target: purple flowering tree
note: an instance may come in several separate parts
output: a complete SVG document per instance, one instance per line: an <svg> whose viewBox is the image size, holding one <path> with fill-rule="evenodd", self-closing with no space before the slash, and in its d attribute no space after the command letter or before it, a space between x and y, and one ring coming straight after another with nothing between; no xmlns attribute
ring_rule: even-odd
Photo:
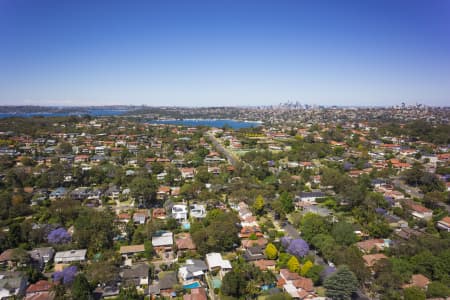
<svg viewBox="0 0 450 300"><path fill-rule="evenodd" d="M378 206L375 210L376 213L382 215L386 215L387 213L386 209L379 207Z"/></svg>
<svg viewBox="0 0 450 300"><path fill-rule="evenodd" d="M67 243L71 241L71 237L67 230L61 227L54 230L53 230L48 234L47 239L48 242L54 244L62 244Z"/></svg>
<svg viewBox="0 0 450 300"><path fill-rule="evenodd" d="M61 282L62 284L69 285L73 282L78 271L77 267L75 266L70 266L59 272L56 272L52 274L52 278L54 282Z"/></svg>
<svg viewBox="0 0 450 300"><path fill-rule="evenodd" d="M292 255L299 257L303 257L308 254L310 249L308 243L302 239L293 239L289 244L288 249L287 247L287 252Z"/></svg>
<svg viewBox="0 0 450 300"><path fill-rule="evenodd" d="M349 162L344 162L343 167L345 171L348 171L352 169L353 168L353 164Z"/></svg>

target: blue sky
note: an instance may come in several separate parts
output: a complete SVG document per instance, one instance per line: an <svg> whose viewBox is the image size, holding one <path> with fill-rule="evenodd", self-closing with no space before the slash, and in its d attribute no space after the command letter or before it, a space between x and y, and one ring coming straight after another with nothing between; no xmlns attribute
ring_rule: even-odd
<svg viewBox="0 0 450 300"><path fill-rule="evenodd" d="M122 1L0 0L0 104L65 105L88 105L131 104L199 106L220 105L269 105L291 100L310 104L339 105L387 105L418 102L430 105L450 105L450 1L381 0L353 1L263 1L170 1Z"/></svg>

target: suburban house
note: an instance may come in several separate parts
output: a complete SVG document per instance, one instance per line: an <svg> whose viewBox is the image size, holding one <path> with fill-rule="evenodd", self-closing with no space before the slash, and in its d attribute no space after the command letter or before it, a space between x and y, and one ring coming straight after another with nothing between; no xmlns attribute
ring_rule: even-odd
<svg viewBox="0 0 450 300"><path fill-rule="evenodd" d="M264 238L259 238L255 240L247 239L243 239L241 240L241 244L243 249L248 249L246 248L257 246L261 247L265 247L267 244L267 240Z"/></svg>
<svg viewBox="0 0 450 300"><path fill-rule="evenodd" d="M356 245L363 253L367 253L367 254L374 250L378 252L378 251L382 251L386 248L389 248L390 244L390 240L380 239L368 239L370 240L360 241L362 242L357 242Z"/></svg>
<svg viewBox="0 0 450 300"><path fill-rule="evenodd" d="M181 266L178 271L178 276L180 280L185 281L189 281L197 279L199 280L203 280L204 278L205 273L207 272L208 268L206 264L203 260L195 259L187 259L185 265Z"/></svg>
<svg viewBox="0 0 450 300"><path fill-rule="evenodd" d="M371 254L363 255L363 260L364 260L367 267L372 268L378 261L383 259L387 259L387 256L383 254L379 253L377 254Z"/></svg>
<svg viewBox="0 0 450 300"><path fill-rule="evenodd" d="M296 195L295 200L298 202L302 202L312 204L316 204L316 202L318 199L322 199L326 197L326 194L323 192L318 191L320 192L301 192L297 197Z"/></svg>
<svg viewBox="0 0 450 300"><path fill-rule="evenodd" d="M66 188L62 187L59 187L51 192L49 196L50 199L53 200L62 198L66 196L68 192Z"/></svg>
<svg viewBox="0 0 450 300"><path fill-rule="evenodd" d="M143 253L145 250L144 244L139 244L141 245L133 245L125 246L121 246L119 251L122 257L126 257L127 258L134 255L139 253Z"/></svg>
<svg viewBox="0 0 450 300"><path fill-rule="evenodd" d="M431 281L425 276L421 274L415 274L411 276L411 279L409 283L404 285L403 284L403 288L413 287L414 286L426 290L428 286Z"/></svg>
<svg viewBox="0 0 450 300"><path fill-rule="evenodd" d="M314 290L314 286L312 280L308 278L303 277L286 269L280 269L280 279L278 284L283 287L283 288L292 298L297 299L305 299L311 297L315 295Z"/></svg>
<svg viewBox="0 0 450 300"><path fill-rule="evenodd" d="M121 274L122 280L123 278L124 283L133 284L140 287L145 286L149 284L149 265L145 264L146 263L140 263L142 264L137 264L133 266L130 268L125 268Z"/></svg>
<svg viewBox="0 0 450 300"><path fill-rule="evenodd" d="M444 217L444 218L437 222L437 227L442 230L450 232L450 217L448 216Z"/></svg>
<svg viewBox="0 0 450 300"><path fill-rule="evenodd" d="M174 272L160 272L158 275L158 282L157 282L149 287L149 294L152 296L150 297L159 295L165 297L171 297L174 290L174 286L178 283L176 273Z"/></svg>
<svg viewBox="0 0 450 300"><path fill-rule="evenodd" d="M412 216L420 220L427 220L425 221L431 220L431 219L433 215L433 211L413 201L409 200L405 201L405 204L410 211Z"/></svg>
<svg viewBox="0 0 450 300"><path fill-rule="evenodd" d="M269 270L274 271L276 266L276 261L274 260L270 260L265 259L261 260L253 261L253 264L259 268L260 270L264 271Z"/></svg>
<svg viewBox="0 0 450 300"><path fill-rule="evenodd" d="M207 296L205 288L201 287L197 288L195 288L190 290L190 294L186 294L183 296L183 300L207 300Z"/></svg>
<svg viewBox="0 0 450 300"><path fill-rule="evenodd" d="M221 254L219 253L209 253L207 254L206 255L206 260L208 267L209 271L218 270L221 278L230 270L233 269L229 260L225 260L223 259Z"/></svg>
<svg viewBox="0 0 450 300"><path fill-rule="evenodd" d="M7 266L10 268L13 267L14 263L13 262L13 257L15 249L7 249L0 254L0 265L4 267Z"/></svg>
<svg viewBox="0 0 450 300"><path fill-rule="evenodd" d="M51 247L45 247L41 248L35 248L32 250L28 252L32 260L41 268L42 268L51 260L52 260L55 254L55 250Z"/></svg>
<svg viewBox="0 0 450 300"><path fill-rule="evenodd" d="M180 233L175 236L175 241L177 248L177 253L178 255L182 253L184 253L188 251L192 251L196 250L196 247L189 233Z"/></svg>
<svg viewBox="0 0 450 300"><path fill-rule="evenodd" d="M136 224L145 224L149 215L149 214L148 210L142 209L144 210L137 210L133 215L133 222Z"/></svg>
<svg viewBox="0 0 450 300"><path fill-rule="evenodd" d="M164 208L154 208L152 212L152 218L155 219L165 219L166 217L166 213Z"/></svg>
<svg viewBox="0 0 450 300"><path fill-rule="evenodd" d="M187 221L188 215L187 205L183 204L176 204L172 206L172 210L171 210L173 218L180 222L184 222Z"/></svg>
<svg viewBox="0 0 450 300"><path fill-rule="evenodd" d="M181 175L183 179L193 179L195 175L195 168L181 168Z"/></svg>
<svg viewBox="0 0 450 300"><path fill-rule="evenodd" d="M28 286L24 300L43 300L45 299L52 300L54 299L53 294L51 291L53 284L48 281L44 280L40 280L35 283Z"/></svg>
<svg viewBox="0 0 450 300"><path fill-rule="evenodd" d="M56 263L67 263L78 262L82 262L86 260L86 256L87 250L85 249L81 249L79 250L73 250L57 252L54 257L55 264Z"/></svg>
<svg viewBox="0 0 450 300"><path fill-rule="evenodd" d="M246 249L243 255L243 258L247 261L254 261L266 259L266 256L264 252L264 247L258 246L251 246Z"/></svg>
<svg viewBox="0 0 450 300"><path fill-rule="evenodd" d="M198 219L202 219L206 217L206 209L204 205L200 204L194 204L190 205L190 216L193 218Z"/></svg>
<svg viewBox="0 0 450 300"><path fill-rule="evenodd" d="M28 283L27 282L27 277L20 272L15 272L7 271L5 272L0 272L0 299L6 299L19 297L19 298L25 295L26 288Z"/></svg>
<svg viewBox="0 0 450 300"><path fill-rule="evenodd" d="M173 232L159 231L152 236L152 245L155 251L159 256L163 258L168 259L173 255L172 249L173 247Z"/></svg>

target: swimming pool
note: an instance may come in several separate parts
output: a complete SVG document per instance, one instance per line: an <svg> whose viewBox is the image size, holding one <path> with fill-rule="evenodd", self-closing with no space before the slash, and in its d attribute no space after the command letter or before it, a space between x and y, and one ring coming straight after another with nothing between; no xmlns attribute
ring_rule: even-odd
<svg viewBox="0 0 450 300"><path fill-rule="evenodd" d="M190 228L190 223L188 222L182 224L184 230L189 230Z"/></svg>
<svg viewBox="0 0 450 300"><path fill-rule="evenodd" d="M191 289L201 287L201 284L197 281L184 285L183 286L184 289Z"/></svg>

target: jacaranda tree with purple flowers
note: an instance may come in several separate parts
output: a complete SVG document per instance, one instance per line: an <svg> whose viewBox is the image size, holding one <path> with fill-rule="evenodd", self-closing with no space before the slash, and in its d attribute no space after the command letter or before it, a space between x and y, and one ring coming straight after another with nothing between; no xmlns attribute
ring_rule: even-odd
<svg viewBox="0 0 450 300"><path fill-rule="evenodd" d="M66 285L69 285L73 282L78 271L77 267L75 266L70 266L59 272L56 272L52 274L52 278L54 282L58 282L58 281Z"/></svg>
<svg viewBox="0 0 450 300"><path fill-rule="evenodd" d="M302 257L306 256L309 252L310 249L308 243L302 239L293 239L289 244L287 251L289 254L294 255L298 257Z"/></svg>
<svg viewBox="0 0 450 300"><path fill-rule="evenodd" d="M62 244L67 243L71 241L71 237L67 230L61 227L54 230L53 230L48 234L47 239L48 242L54 244Z"/></svg>

